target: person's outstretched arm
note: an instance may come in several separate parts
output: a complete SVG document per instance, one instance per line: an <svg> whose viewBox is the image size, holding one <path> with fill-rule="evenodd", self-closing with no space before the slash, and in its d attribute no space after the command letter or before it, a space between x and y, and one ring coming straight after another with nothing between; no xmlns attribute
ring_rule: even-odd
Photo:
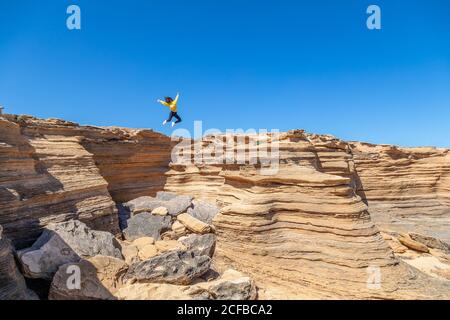
<svg viewBox="0 0 450 320"><path fill-rule="evenodd" d="M174 100L173 101L174 104L177 104L179 98L179 94L178 92Z"/></svg>
<svg viewBox="0 0 450 320"><path fill-rule="evenodd" d="M169 107L170 105L166 102L162 100L158 99L157 102L161 103L161 104L166 106Z"/></svg>

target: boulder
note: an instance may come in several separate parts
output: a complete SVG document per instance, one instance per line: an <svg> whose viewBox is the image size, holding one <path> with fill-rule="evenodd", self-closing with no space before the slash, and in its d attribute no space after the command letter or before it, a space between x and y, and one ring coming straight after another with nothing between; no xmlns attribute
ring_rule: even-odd
<svg viewBox="0 0 450 320"><path fill-rule="evenodd" d="M175 235L179 237L185 235L187 232L187 230L185 226L180 222L176 220L172 225L172 227L171 228Z"/></svg>
<svg viewBox="0 0 450 320"><path fill-rule="evenodd" d="M174 198L173 198L166 202L163 206L167 208L168 209L168 213L172 216L176 216L186 211L191 205L192 201L192 196L181 195Z"/></svg>
<svg viewBox="0 0 450 320"><path fill-rule="evenodd" d="M186 293L196 299L232 300L252 300L257 298L257 289L252 279L237 271L232 269L227 269L223 275L216 280L199 283L190 287L186 292Z"/></svg>
<svg viewBox="0 0 450 320"><path fill-rule="evenodd" d="M396 238L392 238L388 243L391 248L392 249L394 253L400 254L405 253L408 249L408 248L399 242Z"/></svg>
<svg viewBox="0 0 450 320"><path fill-rule="evenodd" d="M173 250L186 250L186 246L180 242L175 240L165 240L163 241L157 241L155 244L156 247L159 253L162 253Z"/></svg>
<svg viewBox="0 0 450 320"><path fill-rule="evenodd" d="M18 252L18 257L25 275L31 278L39 278L51 280L53 276L60 266L69 263L79 262L81 258L99 255L109 256L122 259L120 245L111 233L92 230L83 223L77 220L72 220L65 222L49 224L41 235L31 247Z"/></svg>
<svg viewBox="0 0 450 320"><path fill-rule="evenodd" d="M126 271L127 267L126 263L122 260L113 257L105 256L97 256L85 260L83 259L76 263L70 263L60 266L54 277L50 288L49 297L50 300L112 300L116 299L113 295L121 285L121 278Z"/></svg>
<svg viewBox="0 0 450 320"><path fill-rule="evenodd" d="M185 245L187 249L193 251L197 255L206 255L212 257L215 251L216 237L214 234L208 234L202 235L192 234L177 240Z"/></svg>
<svg viewBox="0 0 450 320"><path fill-rule="evenodd" d="M133 245L122 245L122 255L124 256L125 260L125 262L129 265L134 264L132 263L138 262L140 261L139 256L139 251L137 246Z"/></svg>
<svg viewBox="0 0 450 320"><path fill-rule="evenodd" d="M13 248L8 239L3 234L3 229L0 225L0 300L22 300L37 299L37 296L32 291L27 288L24 277L22 275L19 271L15 262L13 252Z"/></svg>
<svg viewBox="0 0 450 320"><path fill-rule="evenodd" d="M122 278L125 274L128 267L125 261L123 260L108 256L103 256L99 255L86 259L97 269L97 276L100 281L110 292L115 293L122 284Z"/></svg>
<svg viewBox="0 0 450 320"><path fill-rule="evenodd" d="M218 214L219 210L219 208L215 205L208 202L196 200L192 200L192 207L188 209L187 213L201 221L207 224L212 224L213 218Z"/></svg>
<svg viewBox="0 0 450 320"><path fill-rule="evenodd" d="M174 193L162 191L158 191L156 195L156 199L163 201L168 201L173 199L177 197L178 196Z"/></svg>
<svg viewBox="0 0 450 320"><path fill-rule="evenodd" d="M403 234L399 236L398 239L400 242L402 244L407 247L416 251L427 253L429 252L429 250L427 246L423 244L412 239L411 238L410 236L406 234Z"/></svg>
<svg viewBox="0 0 450 320"><path fill-rule="evenodd" d="M134 216L129 219L127 228L122 232L127 240L134 240L146 236L151 237L155 239L160 239L161 233L165 231L170 229L171 224L171 220L170 216L164 216L152 215L151 213L146 212Z"/></svg>
<svg viewBox="0 0 450 320"><path fill-rule="evenodd" d="M149 259L153 257L158 255L158 250L156 246L152 244L148 244L139 248L138 256L141 261L144 261Z"/></svg>
<svg viewBox="0 0 450 320"><path fill-rule="evenodd" d="M122 204L123 207L128 211L133 214L137 212L147 211L151 212L154 209L160 206L161 202L156 200L152 197L148 196L142 196Z"/></svg>
<svg viewBox="0 0 450 320"><path fill-rule="evenodd" d="M179 237L174 231L170 230L165 232L161 235L161 239L164 240L177 240Z"/></svg>
<svg viewBox="0 0 450 320"><path fill-rule="evenodd" d="M139 248L143 246L150 245L154 244L155 242L154 238L150 237L140 237L142 238L137 238L131 243Z"/></svg>
<svg viewBox="0 0 450 320"><path fill-rule="evenodd" d="M178 221L180 222L189 230L196 233L203 234L211 232L211 230L210 225L207 224L190 215L186 213L184 213L177 216Z"/></svg>
<svg viewBox="0 0 450 320"><path fill-rule="evenodd" d="M184 251L178 250L176 251L169 251L148 260L131 265L127 273L124 278L124 282L149 282L160 283L179 284L186 285L192 283L193 280L207 272L210 266L211 260L209 256L200 256L196 255L191 251Z"/></svg>
<svg viewBox="0 0 450 320"><path fill-rule="evenodd" d="M210 281L218 279L220 277L220 273L216 270L215 269L213 265L212 265L208 271L209 272L207 272L199 278L199 282L202 281Z"/></svg>
<svg viewBox="0 0 450 320"><path fill-rule="evenodd" d="M415 233L409 233L410 238L413 240L423 244L430 248L446 251L450 250L449 249L449 245L444 242L436 238L423 235Z"/></svg>
<svg viewBox="0 0 450 320"><path fill-rule="evenodd" d="M146 196L140 197L123 204L122 203L123 207L127 209L131 214L131 215L135 215L144 212L151 212L158 207L162 207L166 208L171 216L175 216L181 213L186 211L191 205L192 201L192 197L184 195L175 195L171 193L163 192L158 192L156 198Z"/></svg>
<svg viewBox="0 0 450 320"><path fill-rule="evenodd" d="M168 214L168 212L167 208L163 207L158 207L154 209L150 212L154 215L157 215L164 216Z"/></svg>

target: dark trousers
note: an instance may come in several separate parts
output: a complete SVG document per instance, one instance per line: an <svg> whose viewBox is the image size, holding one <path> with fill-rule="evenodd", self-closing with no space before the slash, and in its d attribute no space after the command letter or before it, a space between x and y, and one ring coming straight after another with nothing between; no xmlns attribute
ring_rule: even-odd
<svg viewBox="0 0 450 320"><path fill-rule="evenodd" d="M178 123L182 121L182 120L178 114L176 113L178 112L175 112L171 111L168 120L167 118L167 122L170 122L171 121L173 117L177 119L175 122L176 123Z"/></svg>

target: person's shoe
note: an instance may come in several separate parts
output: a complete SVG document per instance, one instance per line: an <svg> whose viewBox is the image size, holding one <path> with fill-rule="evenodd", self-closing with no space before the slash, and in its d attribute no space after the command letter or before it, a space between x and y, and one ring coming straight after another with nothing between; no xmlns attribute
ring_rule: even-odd
<svg viewBox="0 0 450 320"><path fill-rule="evenodd" d="M163 125L165 125L167 122L167 120L164 120L162 124Z"/></svg>
<svg viewBox="0 0 450 320"><path fill-rule="evenodd" d="M175 122L172 122L171 126L174 127L175 126Z"/></svg>

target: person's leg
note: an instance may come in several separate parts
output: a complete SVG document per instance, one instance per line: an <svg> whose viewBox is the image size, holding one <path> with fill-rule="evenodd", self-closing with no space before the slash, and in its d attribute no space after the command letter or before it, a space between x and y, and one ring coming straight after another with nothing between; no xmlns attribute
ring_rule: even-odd
<svg viewBox="0 0 450 320"><path fill-rule="evenodd" d="M182 121L182 120L179 115L175 112L173 116L178 120L176 121L174 122L177 123L178 123Z"/></svg>
<svg viewBox="0 0 450 320"><path fill-rule="evenodd" d="M170 122L175 115L175 112L171 111L170 110L169 119L168 117L167 122Z"/></svg>
<svg viewBox="0 0 450 320"><path fill-rule="evenodd" d="M166 123L171 121L174 115L174 112L170 111L169 116L169 118L168 119L163 121L163 125L167 124Z"/></svg>

